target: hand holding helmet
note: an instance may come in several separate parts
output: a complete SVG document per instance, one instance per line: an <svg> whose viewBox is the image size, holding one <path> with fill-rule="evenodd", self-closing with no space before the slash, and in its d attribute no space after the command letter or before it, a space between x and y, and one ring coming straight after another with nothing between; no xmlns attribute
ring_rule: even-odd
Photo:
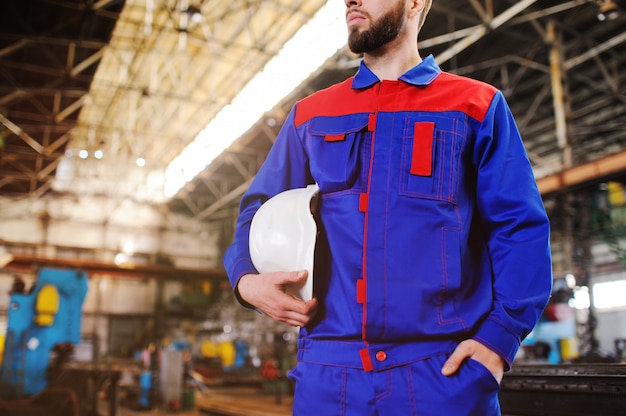
<svg viewBox="0 0 626 416"><path fill-rule="evenodd" d="M307 270L290 272L269 272L256 275L252 274L244 275L238 282L237 289L241 298L275 320L293 326L305 326L315 315L317 311L317 302L315 298L305 302L285 292L285 287L290 284L299 283L307 279Z"/></svg>
<svg viewBox="0 0 626 416"><path fill-rule="evenodd" d="M278 194L264 203L255 214L250 229L249 247L251 259L259 275L247 274L240 279L237 289L241 298L275 320L294 326L305 326L317 312L317 302L313 295L313 267L317 228L313 215L316 199L319 189L317 185L310 185L306 188L291 189Z"/></svg>
<svg viewBox="0 0 626 416"><path fill-rule="evenodd" d="M250 229L249 246L251 259L255 267L260 273L275 272L281 271L285 272L303 270L308 270L308 278L300 282L286 285L287 292L305 301L313 299L313 267L317 228L312 212L315 206L316 197L319 192L318 186L314 184L304 188L291 189L278 194L264 203L258 210L253 218Z"/></svg>

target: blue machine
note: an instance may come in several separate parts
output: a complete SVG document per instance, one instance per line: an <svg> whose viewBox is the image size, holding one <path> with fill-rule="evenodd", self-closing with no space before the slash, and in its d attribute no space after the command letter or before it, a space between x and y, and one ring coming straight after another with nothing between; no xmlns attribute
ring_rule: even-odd
<svg viewBox="0 0 626 416"><path fill-rule="evenodd" d="M9 398L26 397L38 394L49 385L46 375L50 362L50 357L54 347L60 344L77 344L80 340L82 306L87 290L87 275L83 271L43 268L38 273L37 281L28 293L11 292L8 314L8 325L0 375L1 395Z"/></svg>

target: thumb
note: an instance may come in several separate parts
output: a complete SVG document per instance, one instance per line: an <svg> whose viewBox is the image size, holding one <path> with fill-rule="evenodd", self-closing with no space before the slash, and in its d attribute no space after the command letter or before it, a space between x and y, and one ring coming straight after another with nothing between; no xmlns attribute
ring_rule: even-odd
<svg viewBox="0 0 626 416"><path fill-rule="evenodd" d="M308 274L308 270L301 270L299 271L287 273L284 277L284 283L297 283L306 280Z"/></svg>
<svg viewBox="0 0 626 416"><path fill-rule="evenodd" d="M454 351L446 361L442 367L441 372L444 376L448 376L452 375L457 372L463 361L471 355L471 352L466 349L464 343L460 343Z"/></svg>

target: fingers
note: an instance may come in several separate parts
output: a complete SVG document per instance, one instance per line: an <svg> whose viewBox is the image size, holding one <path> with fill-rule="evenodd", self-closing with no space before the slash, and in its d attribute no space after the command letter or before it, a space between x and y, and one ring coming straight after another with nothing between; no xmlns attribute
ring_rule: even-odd
<svg viewBox="0 0 626 416"><path fill-rule="evenodd" d="M318 303L316 299L313 299L307 302L304 302L289 295L286 295L275 303L269 304L264 312L275 320L294 326L304 326L308 324L312 318L316 315L318 307Z"/></svg>
<svg viewBox="0 0 626 416"><path fill-rule="evenodd" d="M241 277L237 285L237 289L243 300L256 307L260 307L259 303L273 302L285 295L284 286L290 283L297 282L301 279L306 278L306 271L283 273L283 272L259 274L247 274Z"/></svg>
<svg viewBox="0 0 626 416"><path fill-rule="evenodd" d="M500 356L490 349L482 344L475 341L475 349L473 354L472 354L471 358L479 362L487 368L492 374L496 380L500 383L502 379L504 374L505 362Z"/></svg>
<svg viewBox="0 0 626 416"><path fill-rule="evenodd" d="M305 326L315 315L317 311L317 300L313 299L307 302L295 298L285 292L285 285L299 282L307 278L307 270L295 272L280 272L255 275L246 275L241 278L238 285L239 295L246 301L273 319L294 326Z"/></svg>
<svg viewBox="0 0 626 416"><path fill-rule="evenodd" d="M460 343L453 352L444 364L442 368L441 373L446 376L450 376L457 372L464 360L470 357L473 353L473 349L470 340L467 340Z"/></svg>
<svg viewBox="0 0 626 416"><path fill-rule="evenodd" d="M502 381L504 370L504 360L497 354L482 344L472 339L468 339L460 343L448 359L444 364L441 371L442 375L449 376L455 374L466 359L471 358L479 362L487 368L498 382Z"/></svg>
<svg viewBox="0 0 626 416"><path fill-rule="evenodd" d="M285 284L294 283L299 283L307 279L308 274L308 270L299 270L301 271L285 273L280 273L281 278L283 279L283 283Z"/></svg>
<svg viewBox="0 0 626 416"><path fill-rule="evenodd" d="M275 314L272 318L280 322L282 322L292 326L306 326L315 315L317 311L317 301L314 299L306 303L305 306L304 312L285 309L278 308L273 312L269 312ZM296 302L304 304L304 302L296 300Z"/></svg>

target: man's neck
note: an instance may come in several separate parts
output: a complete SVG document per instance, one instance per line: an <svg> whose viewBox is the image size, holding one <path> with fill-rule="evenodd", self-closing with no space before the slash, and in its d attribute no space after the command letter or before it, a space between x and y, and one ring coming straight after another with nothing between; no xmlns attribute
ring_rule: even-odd
<svg viewBox="0 0 626 416"><path fill-rule="evenodd" d="M422 60L416 45L396 45L388 44L383 50L379 50L374 53L365 53L363 59L368 68L381 80L396 80L402 75L412 68L419 64Z"/></svg>

